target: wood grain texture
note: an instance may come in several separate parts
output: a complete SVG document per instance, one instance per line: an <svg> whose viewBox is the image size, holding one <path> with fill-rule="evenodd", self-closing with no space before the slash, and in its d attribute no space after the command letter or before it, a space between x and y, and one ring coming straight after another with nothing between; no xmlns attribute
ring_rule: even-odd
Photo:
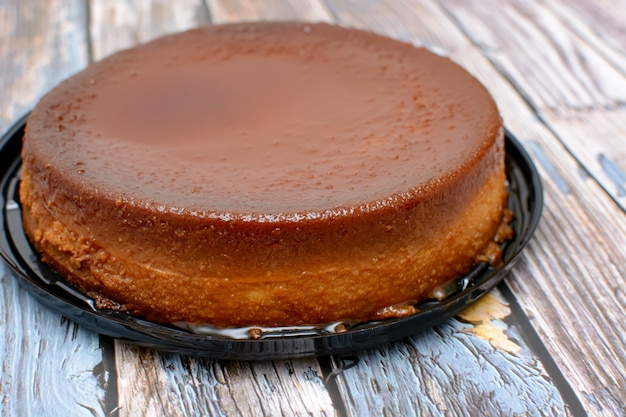
<svg viewBox="0 0 626 417"><path fill-rule="evenodd" d="M321 371L316 360L257 362L218 361L209 359L194 358L173 354L159 354L149 349L117 345L118 374L133 376L121 378L118 384L120 409L119 416L191 416L200 415L223 416L335 416L335 409L324 385ZM144 403L143 398L149 399Z"/></svg>
<svg viewBox="0 0 626 417"><path fill-rule="evenodd" d="M4 0L0 2L0 76L0 132L5 132L11 124L32 108L41 96L61 80L69 76L85 66L87 62L86 33L85 22L86 11L83 2L79 0L60 0L48 1L26 0L18 2Z"/></svg>
<svg viewBox="0 0 626 417"><path fill-rule="evenodd" d="M453 0L441 3L481 50L530 103L536 112L555 133L567 148L619 204L626 212L626 150L614 144L623 140L623 132L626 97L626 69L623 51L618 55L596 35L588 31L579 36L573 29L587 26L560 4L553 1L550 7L539 1L514 1L503 4L497 1L471 2ZM599 126L601 131L591 137L588 133L594 128L581 130L580 126ZM499 18L493 20L495 12Z"/></svg>
<svg viewBox="0 0 626 417"><path fill-rule="evenodd" d="M541 117L572 154L581 162L584 167L601 185L605 190L626 213L626 148L624 144L626 140L626 105L609 110L588 110L583 113L578 111L562 112L558 115L551 112L544 112Z"/></svg>
<svg viewBox="0 0 626 417"><path fill-rule="evenodd" d="M626 100L626 88L623 75L585 42L580 42L563 21L540 1L533 0L529 1L515 0L503 4L497 1L467 2L460 0L454 0L441 3L482 51L517 88L537 111L549 110L556 111L568 109L610 108Z"/></svg>
<svg viewBox="0 0 626 417"><path fill-rule="evenodd" d="M626 383L626 353L623 348L626 329L623 318L626 305L623 289L626 283L626 219L623 213L599 195L592 183L594 179L599 180L614 199L623 206L626 162L623 143L624 112L621 107L610 106L579 109L561 103L558 110L535 108L542 121L592 174L593 178L564 156L563 150L545 135L530 133L536 137L528 144L537 161L549 176L546 186L546 210L537 238L529 248L527 268L514 270L511 285L563 370L590 412L611 415L625 414L626 393L622 388ZM530 55L545 53L545 49L521 48L513 59L542 61ZM626 85L618 72L611 72L618 91ZM603 60L598 53L585 67L602 67L595 60ZM573 73L570 79L583 76L565 65L561 70ZM454 9L447 3L449 13L458 13L467 3ZM471 23L459 23L472 36ZM498 20L499 16L492 12L490 18ZM537 90L535 84L524 87ZM513 36L522 37L512 29ZM550 65L548 61L537 65ZM472 38L482 49L481 43ZM553 79L544 79L545 84Z"/></svg>
<svg viewBox="0 0 626 417"><path fill-rule="evenodd" d="M591 2L584 0L547 0L546 3L551 7L564 8L568 9L588 26L596 35L600 37L607 46L614 48L622 54L626 52L626 23L622 11L626 10L626 1L622 0L599 0Z"/></svg>
<svg viewBox="0 0 626 417"><path fill-rule="evenodd" d="M348 409L348 416L376 415L381 416L413 415L436 416L562 415L566 415L568 411L558 392L538 360L527 348L514 327L506 331L516 342L522 344L522 351L516 356L492 346L487 341L479 340L469 332L472 326L456 320L451 320L432 330L378 349L370 349L359 354L360 364L343 373L337 382L343 395L351 405Z"/></svg>
<svg viewBox="0 0 626 417"><path fill-rule="evenodd" d="M17 279L4 262L0 260L0 330L3 335L0 339L0 350L2 365L0 369L0 414L8 416L103 416L104 388L107 378L100 365L102 359L98 335L84 330L42 306L17 284ZM14 2L0 1L0 132L6 131L12 123L30 109L45 92L60 81L83 67L87 63L86 38L86 9L81 1L28 1Z"/></svg>
<svg viewBox="0 0 626 417"><path fill-rule="evenodd" d="M167 34L180 31L208 23L210 19L206 6L202 0L178 0L174 2L166 0L110 0L105 1L90 0L90 24L91 48L94 62L112 53Z"/></svg>
<svg viewBox="0 0 626 417"><path fill-rule="evenodd" d="M0 260L0 328L2 332L0 339L0 352L2 363L0 370L0 414L4 416L104 416L104 385L109 377L102 373L101 363L102 357L97 334L83 329L59 315L50 311L19 287L16 278L4 262Z"/></svg>
<svg viewBox="0 0 626 417"><path fill-rule="evenodd" d="M623 16L616 11L626 10L626 2L622 0L603 0L591 2L583 0L545 0L546 6L574 33L585 43L602 55L604 59L615 66L621 73L626 74L626 23L619 18Z"/></svg>
<svg viewBox="0 0 626 417"><path fill-rule="evenodd" d="M626 274L626 220L623 212L567 152L553 132L528 104L526 91L517 91L523 86L510 83L507 74L499 73L484 55L485 51L477 41L468 39L458 26L473 25L474 30L488 30L482 20L463 21L464 15L451 20L448 8L429 1L355 2L328 2L329 7L343 24L364 27L421 45L450 56L479 78L495 97L506 124L524 143L537 162L545 187L546 204L540 230L518 267L514 269L509 280L515 294L553 355L560 369L571 383L588 412L593 414L624 415L624 393L621 387L626 386L626 358L623 354L623 336L626 332L623 316L625 308L623 292ZM491 7L488 22L498 20L506 8ZM484 2L471 2L478 7ZM543 234L543 230L551 230L550 234Z"/></svg>
<svg viewBox="0 0 626 417"><path fill-rule="evenodd" d="M262 2L251 0L237 0L233 1L211 0L206 0L211 12L212 20L216 23L223 23L254 20L294 20L317 21L330 21L331 17L326 8L320 0L271 0Z"/></svg>

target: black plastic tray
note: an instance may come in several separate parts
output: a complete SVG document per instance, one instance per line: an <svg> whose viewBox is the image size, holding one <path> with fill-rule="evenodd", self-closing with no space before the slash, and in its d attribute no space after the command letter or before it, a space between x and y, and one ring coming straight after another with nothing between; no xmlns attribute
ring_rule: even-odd
<svg viewBox="0 0 626 417"><path fill-rule="evenodd" d="M473 303L502 280L532 236L540 219L543 202L541 181L532 161L516 139L508 131L506 135L506 159L508 186L508 206L516 215L511 225L515 232L514 239L503 244L503 263L495 268L481 263L467 276L459 278L455 291L441 302L432 301L420 304L417 314L401 318L359 324L342 333L328 332L324 326L265 329L261 338L235 339L224 334L199 334L176 327L154 323L119 312L97 309L93 300L64 281L62 277L42 263L28 242L22 228L21 213L17 191L21 161L20 154L25 119L21 119L0 141L0 205L0 254L14 271L19 282L42 303L86 327L100 333L140 345L173 352L227 359L255 360L349 353L356 350L375 346L411 335L445 321Z"/></svg>

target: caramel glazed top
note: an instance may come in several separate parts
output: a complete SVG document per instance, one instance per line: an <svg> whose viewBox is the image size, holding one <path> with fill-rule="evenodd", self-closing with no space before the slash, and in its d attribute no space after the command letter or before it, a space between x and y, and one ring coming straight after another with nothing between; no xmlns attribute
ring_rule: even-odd
<svg viewBox="0 0 626 417"><path fill-rule="evenodd" d="M210 26L167 37L115 55L93 65L46 94L28 120L24 154L29 155L36 171L42 172L45 161L49 183L61 184L65 189L131 207L199 219L233 220L256 223L317 221L332 217L365 213L427 196L432 189L451 183L477 162L502 134L501 120L490 95L473 77L447 59L406 44L365 32L319 24L281 23Z"/></svg>

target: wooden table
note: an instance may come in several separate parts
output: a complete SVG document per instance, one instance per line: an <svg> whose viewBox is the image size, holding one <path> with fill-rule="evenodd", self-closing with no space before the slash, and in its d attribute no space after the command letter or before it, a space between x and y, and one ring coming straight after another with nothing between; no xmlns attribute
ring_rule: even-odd
<svg viewBox="0 0 626 417"><path fill-rule="evenodd" d="M478 304L476 309L433 329L386 346L354 353L359 364L334 376L341 360L333 357L257 362L222 361L162 353L97 335L40 305L20 287L6 264L0 261L0 355L0 408L2 415L18 416L193 415L375 415L579 415L626 416L626 0L391 0L387 1L253 0L100 0L0 0L0 132L4 132L52 86L89 64L117 50L165 34L205 24L258 19L323 21L363 28L426 47L458 62L480 79L494 96L508 128L519 138L536 163L545 186L545 206L538 232L505 283Z"/></svg>

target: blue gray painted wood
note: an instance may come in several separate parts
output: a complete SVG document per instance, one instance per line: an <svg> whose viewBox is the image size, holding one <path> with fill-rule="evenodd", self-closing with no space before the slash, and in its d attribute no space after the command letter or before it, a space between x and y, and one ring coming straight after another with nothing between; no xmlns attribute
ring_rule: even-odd
<svg viewBox="0 0 626 417"><path fill-rule="evenodd" d="M371 349L357 355L360 360L359 365L344 372L337 379L342 394L350 406L348 414L353 416L372 415L452 415L562 415L566 415L566 407L558 390L543 367L539 359L528 347L513 324L505 333L523 348L516 355L494 347L488 342L468 332L473 326L454 319L430 331L378 349Z"/></svg>

